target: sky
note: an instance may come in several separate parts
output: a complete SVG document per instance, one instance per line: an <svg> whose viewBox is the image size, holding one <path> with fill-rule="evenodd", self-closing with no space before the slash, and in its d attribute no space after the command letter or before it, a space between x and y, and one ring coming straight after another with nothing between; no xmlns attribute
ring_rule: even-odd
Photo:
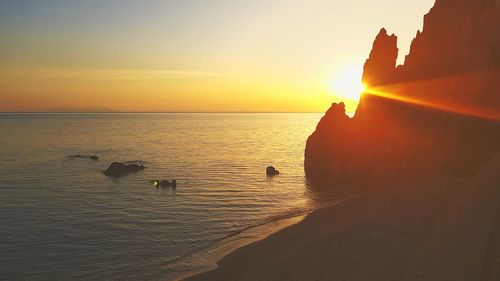
<svg viewBox="0 0 500 281"><path fill-rule="evenodd" d="M352 91L359 89L363 63L368 56L375 37L382 26L399 37L400 64L408 52L411 41L423 23L423 17L434 4L434 0L349 0L157 0L90 0L84 1L62 0L0 0L0 112L85 111L156 112L323 112L334 102L345 101L350 112L358 105Z"/></svg>

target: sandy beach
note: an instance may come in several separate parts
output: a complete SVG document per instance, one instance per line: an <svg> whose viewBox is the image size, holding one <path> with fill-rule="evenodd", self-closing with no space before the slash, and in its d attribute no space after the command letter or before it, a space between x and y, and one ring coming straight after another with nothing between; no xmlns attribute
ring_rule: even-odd
<svg viewBox="0 0 500 281"><path fill-rule="evenodd" d="M219 261L217 269L185 279L190 280L387 280L497 280L499 260L500 218L498 210L500 199L499 181L500 157L496 156L475 178L464 179L442 178L422 181L418 184L402 183L359 197L347 200L338 205L318 210L307 216L305 220L278 232L265 239L243 247L227 255Z"/></svg>

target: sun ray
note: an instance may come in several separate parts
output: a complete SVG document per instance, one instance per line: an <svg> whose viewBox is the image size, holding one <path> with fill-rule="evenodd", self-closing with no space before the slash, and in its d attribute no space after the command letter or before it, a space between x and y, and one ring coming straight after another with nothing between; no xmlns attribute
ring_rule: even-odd
<svg viewBox="0 0 500 281"><path fill-rule="evenodd" d="M450 99L443 99L439 100L439 95L429 92L429 89L439 89L437 90L445 88L449 85L451 81L455 81L460 77L454 76L456 77L448 77L440 79L412 82L402 84L385 86L383 87L366 87L363 92L362 96L370 95L405 103L429 108L442 111L456 114L470 116L495 121L500 121L500 112L493 107L487 108L482 107L473 103L467 103L454 101ZM415 92L415 89L427 89L421 91L426 93L419 95L413 94L404 94ZM460 79L467 79L473 81L475 75L468 77L461 76ZM473 82L470 86L473 90ZM441 87L436 87L437 84Z"/></svg>

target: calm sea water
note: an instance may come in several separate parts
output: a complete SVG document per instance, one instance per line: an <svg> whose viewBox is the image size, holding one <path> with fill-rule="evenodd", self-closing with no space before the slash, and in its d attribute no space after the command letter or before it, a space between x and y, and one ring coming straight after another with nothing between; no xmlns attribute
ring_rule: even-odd
<svg viewBox="0 0 500 281"><path fill-rule="evenodd" d="M0 280L169 280L181 273L201 269L212 261L203 258L201 253L235 237L241 230L286 216L306 212L315 206L314 194L306 187L303 169L303 156L306 139L313 131L322 114L1 114L0 119ZM129 161L142 160L148 169L116 180L105 177L102 172L112 161ZM156 178L178 180L177 189L155 189L149 181ZM272 164L282 172L275 178L266 178L265 167ZM76 154L99 155L100 160L70 159L66 156Z"/></svg>

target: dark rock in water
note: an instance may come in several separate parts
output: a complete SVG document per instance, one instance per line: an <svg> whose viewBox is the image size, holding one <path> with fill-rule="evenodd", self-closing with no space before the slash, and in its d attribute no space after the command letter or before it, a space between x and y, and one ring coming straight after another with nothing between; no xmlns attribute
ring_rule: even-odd
<svg viewBox="0 0 500 281"><path fill-rule="evenodd" d="M171 183L167 180L163 180L159 182L159 186L162 187L170 187Z"/></svg>
<svg viewBox="0 0 500 281"><path fill-rule="evenodd" d="M121 163L117 162L113 162L108 168L108 169L104 171L104 174L107 176L113 177L117 177L125 175L130 173L130 171L127 166L126 164Z"/></svg>
<svg viewBox="0 0 500 281"><path fill-rule="evenodd" d="M92 155L73 155L71 156L67 156L70 158L86 158L92 160L98 160L99 158L98 156Z"/></svg>
<svg viewBox="0 0 500 281"><path fill-rule="evenodd" d="M314 186L382 185L393 180L414 180L443 174L461 176L473 175L500 150L500 97L498 89L500 78L500 0L438 0L425 18L422 32L418 31L404 64L396 67L398 52L396 35L388 35L383 28L376 38L370 55L364 66L363 82L368 87L363 94L355 115L352 119L346 115L343 104L333 104L318 124L316 130L307 141L304 166L308 181Z"/></svg>
<svg viewBox="0 0 500 281"><path fill-rule="evenodd" d="M104 172L105 175L111 177L120 177L146 168L144 165L135 163L136 164L125 164L117 162L113 162Z"/></svg>
<svg viewBox="0 0 500 281"><path fill-rule="evenodd" d="M279 171L274 168L273 166L270 166L266 168L266 172L267 176L274 176L279 174Z"/></svg>
<svg viewBox="0 0 500 281"><path fill-rule="evenodd" d="M177 184L176 180L174 178L171 182L167 180L153 180L152 182L155 187L160 187L165 188L170 187L175 188Z"/></svg>
<svg viewBox="0 0 500 281"><path fill-rule="evenodd" d="M143 164L139 164L135 163L137 164L126 164L126 166L130 172L134 172L145 169L146 168Z"/></svg>

